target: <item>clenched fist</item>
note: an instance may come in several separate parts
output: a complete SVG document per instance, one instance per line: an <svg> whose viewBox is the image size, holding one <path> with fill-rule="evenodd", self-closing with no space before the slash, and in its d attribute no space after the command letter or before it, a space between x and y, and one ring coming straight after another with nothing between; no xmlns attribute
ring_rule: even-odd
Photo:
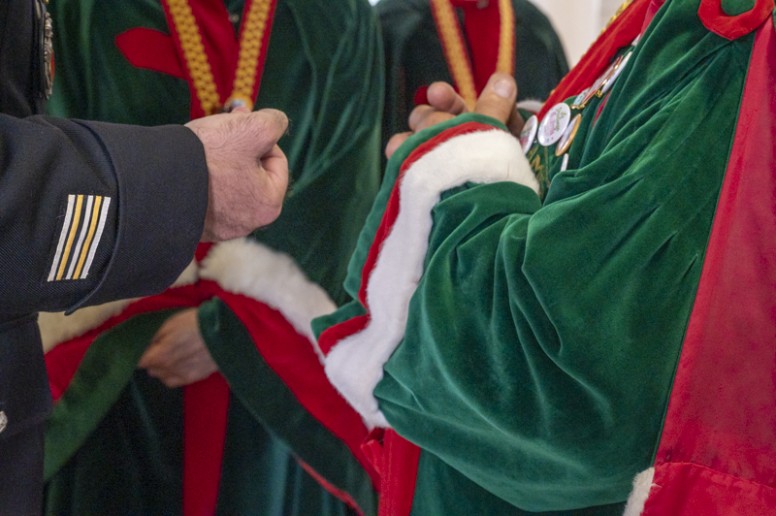
<svg viewBox="0 0 776 516"><path fill-rule="evenodd" d="M280 111L272 109L265 109L249 113L240 112L214 115L194 120L186 124L198 137L203 144L209 173L209 198L202 241L221 241L247 235L255 229L269 224L279 216L288 185L288 166L287 159L277 143L287 129L288 121L286 115Z"/></svg>

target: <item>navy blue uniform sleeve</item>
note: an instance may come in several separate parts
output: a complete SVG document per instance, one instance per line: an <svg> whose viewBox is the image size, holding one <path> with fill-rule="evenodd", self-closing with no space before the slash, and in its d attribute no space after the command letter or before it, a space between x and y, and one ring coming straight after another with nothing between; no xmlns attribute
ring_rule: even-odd
<svg viewBox="0 0 776 516"><path fill-rule="evenodd" d="M160 291L170 284L190 261L203 229L208 193L208 177L203 147L191 130L179 125L151 128L40 117L21 119L0 115L0 279L0 315L69 309L114 299L146 295Z"/></svg>

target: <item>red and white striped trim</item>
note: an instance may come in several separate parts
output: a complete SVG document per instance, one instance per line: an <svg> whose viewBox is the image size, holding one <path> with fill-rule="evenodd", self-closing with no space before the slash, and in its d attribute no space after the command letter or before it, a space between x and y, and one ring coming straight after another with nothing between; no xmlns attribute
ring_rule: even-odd
<svg viewBox="0 0 776 516"><path fill-rule="evenodd" d="M398 215L384 242L374 242L373 246L381 246L379 256L367 282L367 304L371 317L365 328L340 340L326 356L325 367L329 379L354 408L360 413L368 427L389 427L372 393L383 374L383 366L403 338L408 315L408 305L421 277L432 225L431 210L439 202L441 193L468 182L479 183L512 182L525 185L538 193L539 185L516 139L504 131L482 125L485 129L445 138L445 132L438 136L441 142L409 166L398 184L401 202Z"/></svg>

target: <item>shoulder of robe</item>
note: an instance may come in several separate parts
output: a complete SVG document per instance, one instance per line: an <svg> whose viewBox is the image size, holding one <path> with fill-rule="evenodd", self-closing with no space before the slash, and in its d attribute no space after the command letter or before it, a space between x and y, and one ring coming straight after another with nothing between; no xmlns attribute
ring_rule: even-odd
<svg viewBox="0 0 776 516"><path fill-rule="evenodd" d="M707 29L716 34L729 40L733 40L749 34L760 26L774 11L774 0L701 0L698 12L699 18Z"/></svg>

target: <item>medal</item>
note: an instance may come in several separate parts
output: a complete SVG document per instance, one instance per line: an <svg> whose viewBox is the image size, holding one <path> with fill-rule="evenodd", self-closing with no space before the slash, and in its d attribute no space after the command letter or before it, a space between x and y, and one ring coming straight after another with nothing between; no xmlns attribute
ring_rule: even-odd
<svg viewBox="0 0 776 516"><path fill-rule="evenodd" d="M577 95L572 103L572 108L576 109L580 109L578 106L582 105L583 102L592 88L592 87L588 88L587 88Z"/></svg>
<svg viewBox="0 0 776 516"><path fill-rule="evenodd" d="M584 109L591 100L596 97L600 98L608 92L622 72L630 58L634 50L630 50L625 54L619 56L595 82L592 86L579 94L574 100L571 107L578 110Z"/></svg>
<svg viewBox="0 0 776 516"><path fill-rule="evenodd" d="M568 151L577 133L581 123L581 115L577 114L571 121L561 137L555 151L556 156L560 157Z"/></svg>
<svg viewBox="0 0 776 516"><path fill-rule="evenodd" d="M519 137L520 143L524 153L527 153L533 144L535 140L538 130L538 118L533 114L525 123Z"/></svg>
<svg viewBox="0 0 776 516"><path fill-rule="evenodd" d="M569 155L565 154L562 159L561 166L559 172L563 172L567 170L568 168L569 159Z"/></svg>
<svg viewBox="0 0 776 516"><path fill-rule="evenodd" d="M598 96L601 97L609 91L614 83L623 71L632 54L632 51L629 52L617 60L608 73L599 91Z"/></svg>
<svg viewBox="0 0 776 516"><path fill-rule="evenodd" d="M37 52L36 57L39 63L38 68L39 71L38 76L39 82L37 88L43 98L47 99L52 95L54 72L53 23L51 17L46 7L48 0L37 0L33 3L35 10L35 38L37 42Z"/></svg>
<svg viewBox="0 0 776 516"><path fill-rule="evenodd" d="M558 141L566 130L569 124L571 117L571 110L567 104L563 103L559 103L550 109L547 113L539 126L538 133L538 140L541 145L546 146L550 146Z"/></svg>

